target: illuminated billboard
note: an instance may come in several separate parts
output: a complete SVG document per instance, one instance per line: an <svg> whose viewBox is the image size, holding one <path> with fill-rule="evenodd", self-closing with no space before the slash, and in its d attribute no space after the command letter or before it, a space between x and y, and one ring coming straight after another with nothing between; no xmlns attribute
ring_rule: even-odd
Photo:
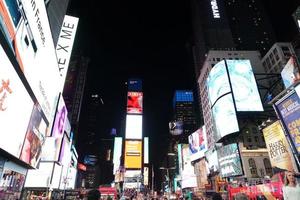
<svg viewBox="0 0 300 200"><path fill-rule="evenodd" d="M4 150L14 156L19 158L27 129L33 107L34 104L31 98L22 82L11 63L6 54L0 45L0 86L0 121L2 122L0 128L0 148Z"/></svg>
<svg viewBox="0 0 300 200"><path fill-rule="evenodd" d="M287 88L296 82L300 80L300 77L299 68L297 64L296 58L292 56L288 61L281 72L282 81L283 81L285 88Z"/></svg>
<svg viewBox="0 0 300 200"><path fill-rule="evenodd" d="M128 139L142 139L142 115L127 115L126 118L126 123L125 138Z"/></svg>
<svg viewBox="0 0 300 200"><path fill-rule="evenodd" d="M51 136L57 138L62 138L65 129L65 125L67 118L67 114L68 114L66 106L64 102L63 97L64 96L60 95L59 101L57 106L55 118L52 129L52 133Z"/></svg>
<svg viewBox="0 0 300 200"><path fill-rule="evenodd" d="M194 172L194 168L192 165L189 153L189 145L187 144L182 144L181 152L182 156L182 162L183 166L181 174L182 180L181 179L181 184L182 188L198 187L197 186L197 181L196 176Z"/></svg>
<svg viewBox="0 0 300 200"><path fill-rule="evenodd" d="M219 166L218 155L217 151L213 149L209 149L211 150L206 151L205 155L208 162L208 167L210 172L215 172L219 170Z"/></svg>
<svg viewBox="0 0 300 200"><path fill-rule="evenodd" d="M288 94L288 96L284 97L283 100L279 100L275 105L276 108L282 121L286 128L289 135L290 135L293 144L296 149L298 154L300 154L300 134L299 136L300 125L299 120L300 122L300 101L299 97L296 92L293 92Z"/></svg>
<svg viewBox="0 0 300 200"><path fill-rule="evenodd" d="M231 84L234 97L237 111L263 111L263 108L259 92L257 86L253 71L249 60L226 60L227 65Z"/></svg>
<svg viewBox="0 0 300 200"><path fill-rule="evenodd" d="M148 137L144 137L144 164L148 164L149 162L149 138Z"/></svg>
<svg viewBox="0 0 300 200"><path fill-rule="evenodd" d="M0 28L4 34L7 41L19 64L20 68L24 74L35 96L40 104L43 111L48 121L51 121L54 113L54 109L57 99L58 91L61 87L59 84L59 73L56 55L45 6L45 2L42 0L0 0Z"/></svg>
<svg viewBox="0 0 300 200"><path fill-rule="evenodd" d="M173 122L169 122L169 128L170 134L175 135L181 135L183 133L184 127L183 127L184 125L182 121L171 121Z"/></svg>
<svg viewBox="0 0 300 200"><path fill-rule="evenodd" d="M268 151L271 164L273 168L278 168L293 171L294 167L293 169L292 159L290 155L289 148L290 148L285 136L283 130L279 121L276 121L271 125L263 129L263 133Z"/></svg>
<svg viewBox="0 0 300 200"><path fill-rule="evenodd" d="M142 165L142 141L127 140L126 142L125 140L125 168L128 169L141 169Z"/></svg>
<svg viewBox="0 0 300 200"><path fill-rule="evenodd" d="M142 114L143 110L143 93L141 92L128 92L127 107L127 113L134 114Z"/></svg>
<svg viewBox="0 0 300 200"><path fill-rule="evenodd" d="M71 160L71 155L72 157L71 150L71 142L69 138L68 138L66 134L65 134L63 138L63 142L62 143L60 152L59 161L62 165L67 166L68 166Z"/></svg>
<svg viewBox="0 0 300 200"><path fill-rule="evenodd" d="M38 169L32 169L28 170L24 187L50 187L51 179L51 177L53 172L54 164L56 163L50 162L40 162L39 167Z"/></svg>
<svg viewBox="0 0 300 200"><path fill-rule="evenodd" d="M122 137L115 137L114 139L114 143L113 160L113 166L114 164L113 170L113 174L117 173L116 172L119 168L121 163L122 147Z"/></svg>
<svg viewBox="0 0 300 200"><path fill-rule="evenodd" d="M220 169L220 173L222 177L227 177L238 176L243 175L243 171L239 151L238 145L235 143L220 147L217 151L219 164Z"/></svg>
<svg viewBox="0 0 300 200"><path fill-rule="evenodd" d="M204 125L203 127L199 129L193 133L188 137L189 142L190 156L191 160L193 161L200 158L204 157L208 147L207 148L207 143L206 130Z"/></svg>

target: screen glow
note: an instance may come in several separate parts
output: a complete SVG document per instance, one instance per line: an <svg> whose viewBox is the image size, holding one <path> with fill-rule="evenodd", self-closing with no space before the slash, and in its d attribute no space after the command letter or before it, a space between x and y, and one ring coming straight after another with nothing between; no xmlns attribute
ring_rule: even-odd
<svg viewBox="0 0 300 200"><path fill-rule="evenodd" d="M126 127L125 138L128 139L142 139L142 115L127 115L126 118Z"/></svg>

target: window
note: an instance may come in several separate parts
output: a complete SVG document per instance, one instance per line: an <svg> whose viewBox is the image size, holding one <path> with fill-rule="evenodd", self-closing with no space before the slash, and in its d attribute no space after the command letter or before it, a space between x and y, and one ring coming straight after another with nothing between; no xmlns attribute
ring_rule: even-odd
<svg viewBox="0 0 300 200"><path fill-rule="evenodd" d="M272 176L272 169L271 164L268 158L264 158L264 160L263 160L266 173L268 176Z"/></svg>
<svg viewBox="0 0 300 200"><path fill-rule="evenodd" d="M253 178L254 177L258 177L256 164L254 159L252 158L251 158L248 160L250 172Z"/></svg>

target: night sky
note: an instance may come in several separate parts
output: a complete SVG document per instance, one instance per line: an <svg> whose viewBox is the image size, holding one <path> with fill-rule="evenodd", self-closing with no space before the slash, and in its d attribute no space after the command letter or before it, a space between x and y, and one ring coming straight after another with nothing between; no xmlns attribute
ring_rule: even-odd
<svg viewBox="0 0 300 200"><path fill-rule="evenodd" d="M94 92L100 94L104 101L103 113L105 120L101 125L106 132L111 128L117 128L118 134L121 128L121 121L125 118L126 92L125 82L130 78L141 78L143 82L144 102L144 135L150 137L150 159L158 169L162 153L166 146L165 140L169 137L168 123L171 118L172 100L175 89L195 89L196 82L190 45L192 40L192 33L190 5L188 0L172 0L132 1L117 0L113 1L81 0L70 0L69 14L80 18L79 26L75 40L74 52L79 52L91 59L88 71L86 94ZM298 3L299 6L299 0L278 1L270 0L262 1L266 7L279 41L286 41L295 34L297 30L294 23L291 19L291 14Z"/></svg>

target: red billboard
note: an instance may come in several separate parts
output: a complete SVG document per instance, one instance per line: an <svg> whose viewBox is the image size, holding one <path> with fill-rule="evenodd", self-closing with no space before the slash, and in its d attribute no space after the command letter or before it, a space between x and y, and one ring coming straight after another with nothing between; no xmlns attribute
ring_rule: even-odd
<svg viewBox="0 0 300 200"><path fill-rule="evenodd" d="M143 93L141 92L128 92L127 107L127 113L142 114L143 110Z"/></svg>

